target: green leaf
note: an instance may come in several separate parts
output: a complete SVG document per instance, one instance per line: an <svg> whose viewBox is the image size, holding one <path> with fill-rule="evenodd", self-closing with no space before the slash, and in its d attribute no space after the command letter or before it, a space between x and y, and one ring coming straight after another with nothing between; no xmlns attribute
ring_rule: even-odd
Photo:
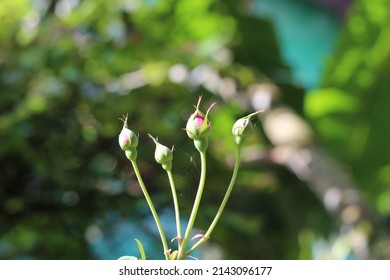
<svg viewBox="0 0 390 280"><path fill-rule="evenodd" d="M142 244L138 239L135 239L136 243L137 242L141 257L141 260L145 260L146 258L146 257L143 245Z"/></svg>

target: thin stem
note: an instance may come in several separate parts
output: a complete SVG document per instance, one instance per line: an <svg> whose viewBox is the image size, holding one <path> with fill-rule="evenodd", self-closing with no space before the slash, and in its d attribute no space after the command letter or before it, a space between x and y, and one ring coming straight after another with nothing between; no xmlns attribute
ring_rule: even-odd
<svg viewBox="0 0 390 280"><path fill-rule="evenodd" d="M167 172L171 188L174 205L176 221L177 232L177 236L179 248L179 251L181 246L182 241L182 237L180 221L180 215L178 202L175 185L174 183L173 176L171 170L167 170Z"/></svg>
<svg viewBox="0 0 390 280"><path fill-rule="evenodd" d="M217 223L223 212L230 195L234 186L237 176L240 164L241 150L241 146L237 147L235 164L231 180L228 187L222 202L216 215L214 219L208 229L204 235L191 249L186 252L187 256L204 243L209 239Z"/></svg>
<svg viewBox="0 0 390 280"><path fill-rule="evenodd" d="M197 193L189 220L183 240L182 245L180 249L178 259L184 259L188 256L185 253L186 247L189 241L189 236L190 236L197 213L200 203L205 183L206 173L206 156L205 152L200 152L201 164L201 172L199 184Z"/></svg>
<svg viewBox="0 0 390 280"><path fill-rule="evenodd" d="M133 166L137 178L144 195L151 211L157 226L161 239L163 245L164 253L166 260L170 260L169 250L165 235L159 218L152 201L149 195L139 170L138 166L136 162L132 160L131 162Z"/></svg>

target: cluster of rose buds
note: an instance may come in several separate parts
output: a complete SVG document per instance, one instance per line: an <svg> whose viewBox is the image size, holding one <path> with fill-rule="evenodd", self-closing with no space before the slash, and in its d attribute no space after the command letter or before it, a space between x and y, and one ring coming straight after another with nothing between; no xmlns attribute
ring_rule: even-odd
<svg viewBox="0 0 390 280"><path fill-rule="evenodd" d="M171 149L159 143L158 139L149 134L149 136L154 142L156 146L155 151L155 159L167 172L171 186L176 214L177 234L175 238L178 242L179 249L171 253L166 241L165 235L158 217L141 176L136 163L138 140L138 136L127 127L127 115L122 119L124 124L119 136L119 144L121 149L125 151L126 156L132 163L142 190L148 203L156 222L164 248L164 253L167 260L172 259L184 259L194 250L206 241L209 237L220 217L233 186L238 172L240 152L244 140L251 135L253 127L251 120L253 116L260 112L256 112L239 119L234 124L232 130L233 137L238 151L236 162L231 181L229 185L223 201L210 227L204 236L190 249L186 251L186 248L199 205L205 183L206 171L206 162L205 155L208 145L208 137L210 133L211 123L209 119L209 115L210 111L215 104L214 102L208 109L205 114L200 110L201 96L200 96L194 112L189 118L186 125L185 130L189 138L193 140L195 148L199 151L201 158L201 173L197 196L196 196L191 214L184 237L181 237L180 218L175 188L171 171L172 167L173 153L174 148ZM139 246L143 245L137 240ZM128 259L128 257L121 257L123 258Z"/></svg>

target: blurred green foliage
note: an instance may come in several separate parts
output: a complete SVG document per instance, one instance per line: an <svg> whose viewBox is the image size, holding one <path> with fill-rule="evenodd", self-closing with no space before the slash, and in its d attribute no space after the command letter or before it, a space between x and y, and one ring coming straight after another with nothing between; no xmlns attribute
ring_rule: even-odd
<svg viewBox="0 0 390 280"><path fill-rule="evenodd" d="M343 31L340 36L339 44L337 49L328 60L321 87L308 95L305 106L306 110L316 127L319 137L334 155L349 166L354 176L359 183L363 192L377 207L382 214L390 215L390 191L389 187L390 179L390 151L386 148L390 140L390 132L388 122L388 106L390 102L388 91L390 87L387 70L390 64L390 22L388 5L389 1L376 0L369 3L365 1L357 1Z"/></svg>
<svg viewBox="0 0 390 280"><path fill-rule="evenodd" d="M199 95L203 94L205 108L217 99L219 105L213 110L206 189L196 226L200 231L208 226L218 207L230 178L233 143L231 127L235 120L247 113L241 105L245 94L240 92L237 98L229 99L231 88L244 89L253 82L275 81L284 93L283 101L303 115L304 90L294 83L287 65L283 63L272 26L268 21L252 16L246 1L199 0L195 1L85 0L1 0L0 6L0 183L0 259L77 259L116 258L136 248L134 238L140 239L153 259L162 257L156 233L147 222L150 217L128 161L118 146L117 137L122 125L118 118L129 113L129 125L140 137L138 155L140 168L158 211L165 212L172 207L167 179L153 158L154 144L146 135L151 133L167 146L175 145L173 171L177 185L182 213L187 216L191 209L198 178L198 159L192 144L182 129ZM305 102L306 110L325 146L350 165L364 190L384 213L388 214L390 197L388 190L389 176L386 146L390 134L386 133L386 81L388 16L383 15L385 8L375 10L358 0L340 41L340 46L329 63L322 88L310 94ZM312 258L311 247L316 238L327 238L337 227L320 203L303 182L285 168L274 164L243 164L232 197L210 242L221 250L225 259L281 259ZM258 123L249 145L266 148L271 146ZM385 6L385 1L376 0L375 8ZM107 249L95 249L105 240ZM123 231L123 221L132 221L124 227L130 232Z"/></svg>

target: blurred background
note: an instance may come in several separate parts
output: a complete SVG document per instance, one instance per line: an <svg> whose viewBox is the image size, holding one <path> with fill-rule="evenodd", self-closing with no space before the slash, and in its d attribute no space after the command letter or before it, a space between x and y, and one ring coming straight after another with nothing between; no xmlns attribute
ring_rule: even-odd
<svg viewBox="0 0 390 280"><path fill-rule="evenodd" d="M205 259L390 259L390 148L389 108L390 102L390 15L390 0L195 0L1 0L0 8L0 259L116 259L123 255L139 255L135 239L143 241L148 259L163 259L162 249L155 225L129 162L119 147L117 139L123 123L117 118L129 114L129 127L139 135L138 163L169 239L175 236L173 207L167 176L154 160L154 143L146 136L149 132L167 146L175 145L173 168L184 226L192 207L199 175L199 157L183 129L199 95L203 95L202 110L217 100L218 104L211 112L212 127L208 152L208 174L204 195L193 234L204 232L217 211L231 176L234 150L231 128L235 120L255 110L264 109L264 113L254 120L255 128L243 152L242 164L236 185L225 211L210 240L193 257Z"/></svg>

